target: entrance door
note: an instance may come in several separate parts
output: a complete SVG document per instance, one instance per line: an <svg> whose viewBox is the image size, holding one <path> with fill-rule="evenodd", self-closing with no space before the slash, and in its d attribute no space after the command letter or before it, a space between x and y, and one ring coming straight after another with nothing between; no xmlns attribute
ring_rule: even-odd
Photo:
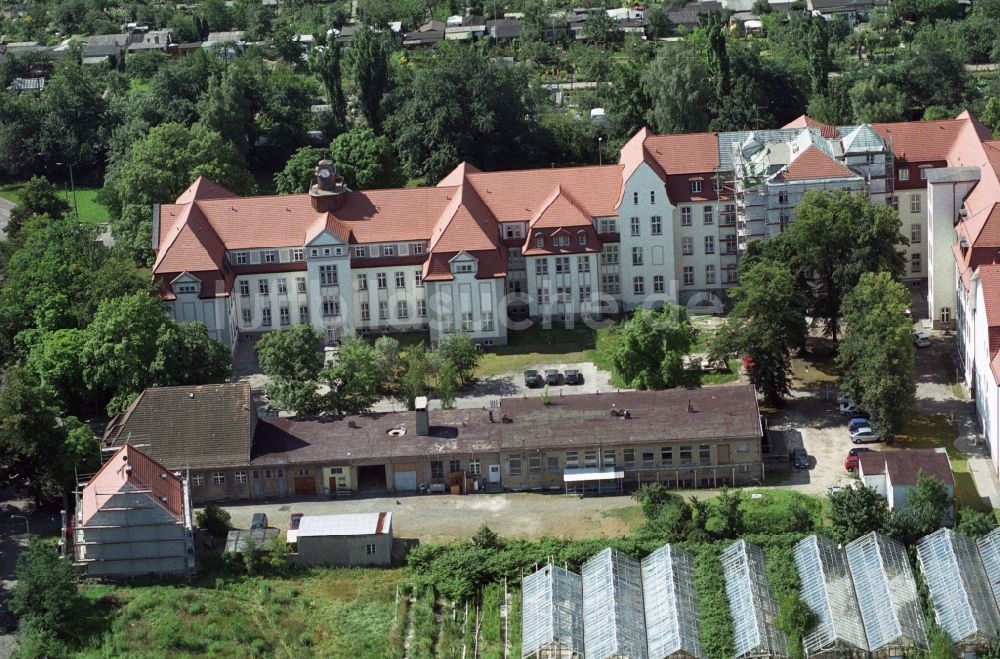
<svg viewBox="0 0 1000 659"><path fill-rule="evenodd" d="M414 492L417 488L417 480L416 471L396 471L394 474L394 482L395 490L401 492Z"/></svg>
<svg viewBox="0 0 1000 659"><path fill-rule="evenodd" d="M331 475L328 482L329 488L329 492L332 494L338 492L338 484L337 477Z"/></svg>
<svg viewBox="0 0 1000 659"><path fill-rule="evenodd" d="M488 468L488 479L490 483L500 483L500 465L491 464Z"/></svg>
<svg viewBox="0 0 1000 659"><path fill-rule="evenodd" d="M253 481L253 496L256 498L260 498L262 495L262 488L260 480L257 479Z"/></svg>
<svg viewBox="0 0 1000 659"><path fill-rule="evenodd" d="M280 498L286 496L286 482L284 478L278 478L278 492Z"/></svg>
<svg viewBox="0 0 1000 659"><path fill-rule="evenodd" d="M294 494L316 494L316 484L314 476L295 476L293 482Z"/></svg>

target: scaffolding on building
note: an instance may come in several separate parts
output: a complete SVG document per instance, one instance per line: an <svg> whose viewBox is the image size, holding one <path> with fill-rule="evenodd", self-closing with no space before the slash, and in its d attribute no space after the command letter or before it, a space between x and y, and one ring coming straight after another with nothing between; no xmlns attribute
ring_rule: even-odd
<svg viewBox="0 0 1000 659"><path fill-rule="evenodd" d="M992 644L1000 635L1000 612L995 602L983 564L974 541L947 528L943 528L917 541L917 553L919 565L928 589L936 621L948 634L952 642L969 651Z"/></svg>
<svg viewBox="0 0 1000 659"><path fill-rule="evenodd" d="M657 659L676 658L699 658L703 656L701 648L697 606L694 589L694 559L688 552L668 544L648 555L641 562L642 590L643 597L648 657Z"/></svg>
<svg viewBox="0 0 1000 659"><path fill-rule="evenodd" d="M846 553L870 650L874 652L904 652L915 647L927 647L925 626L915 582L905 548L899 542L872 531L847 545Z"/></svg>
<svg viewBox="0 0 1000 659"><path fill-rule="evenodd" d="M793 554L801 584L801 598L816 616L816 625L802 638L807 655L820 656L828 653L838 657L867 656L868 644L846 557L842 548L828 538L814 535L805 538L796 544Z"/></svg>
<svg viewBox="0 0 1000 659"><path fill-rule="evenodd" d="M579 659L584 656L583 609L582 581L580 575L555 565L549 564L522 578L522 657L536 659Z"/></svg>
<svg viewBox="0 0 1000 659"><path fill-rule="evenodd" d="M607 548L588 560L582 567L584 633L584 646L586 659L609 659L623 657L643 658L647 656L646 637L643 606L642 575L639 561L612 548Z"/></svg>
<svg viewBox="0 0 1000 659"><path fill-rule="evenodd" d="M734 654L737 659L764 657L789 657L787 636L774 625L778 612L778 605L771 594L766 577L766 560L761 548L740 539L723 551L721 557L734 632Z"/></svg>

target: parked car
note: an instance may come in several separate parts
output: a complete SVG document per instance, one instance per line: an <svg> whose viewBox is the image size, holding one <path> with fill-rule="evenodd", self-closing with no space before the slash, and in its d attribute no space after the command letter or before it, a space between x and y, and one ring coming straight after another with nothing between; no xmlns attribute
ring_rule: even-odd
<svg viewBox="0 0 1000 659"><path fill-rule="evenodd" d="M545 384L550 385L558 385L560 381L560 374L558 370L552 369L545 369L544 374Z"/></svg>
<svg viewBox="0 0 1000 659"><path fill-rule="evenodd" d="M543 383L541 376L537 370L526 370L524 373L524 380L525 386L531 388L541 386Z"/></svg>
<svg viewBox="0 0 1000 659"><path fill-rule="evenodd" d="M853 431L862 426L874 427L870 420L866 417L862 416L855 416L850 419L849 424L849 431Z"/></svg>
<svg viewBox="0 0 1000 659"><path fill-rule="evenodd" d="M797 469L808 469L810 465L809 457L805 449L801 447L796 447L793 452L793 466Z"/></svg>
<svg viewBox="0 0 1000 659"><path fill-rule="evenodd" d="M850 415L858 415L861 411L857 404L852 401L848 400L839 404L838 409L841 415L847 416Z"/></svg>
<svg viewBox="0 0 1000 659"><path fill-rule="evenodd" d="M846 471L855 471L858 469L861 453L870 451L872 449L860 447L856 447L851 449L846 458L845 457L844 467Z"/></svg>
<svg viewBox="0 0 1000 659"><path fill-rule="evenodd" d="M564 380L567 385L574 385L578 384L583 380L578 370L574 369L567 369L564 373Z"/></svg>
<svg viewBox="0 0 1000 659"><path fill-rule="evenodd" d="M303 517L303 513L291 513L290 520L289 529L298 529L300 525L301 519Z"/></svg>
<svg viewBox="0 0 1000 659"><path fill-rule="evenodd" d="M254 513L251 519L250 528L251 530L258 529L264 529L268 528L268 520L266 514L262 513Z"/></svg>
<svg viewBox="0 0 1000 659"><path fill-rule="evenodd" d="M927 347L931 345L930 337L924 333L919 331L913 333L913 337L914 345L919 348Z"/></svg>
<svg viewBox="0 0 1000 659"><path fill-rule="evenodd" d="M862 426L851 432L850 435L852 443L858 444L868 442L875 442L880 441L878 437L870 426Z"/></svg>

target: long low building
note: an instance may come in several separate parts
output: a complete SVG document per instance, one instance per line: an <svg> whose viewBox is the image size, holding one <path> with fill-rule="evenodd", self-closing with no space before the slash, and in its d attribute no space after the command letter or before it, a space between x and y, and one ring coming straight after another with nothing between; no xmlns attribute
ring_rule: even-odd
<svg viewBox="0 0 1000 659"><path fill-rule="evenodd" d="M195 500L382 491L399 492L431 491L522 490L624 488L654 480L675 487L716 487L747 484L763 477L761 442L763 430L756 396L751 386L739 385L697 389L574 395L554 398L547 405L537 398L498 399L493 408L429 411L423 406L415 412L372 413L344 418L259 418L242 383L199 387L172 387L147 390L125 413L113 420L105 439L107 445L136 440L167 467L190 469L192 495Z"/></svg>

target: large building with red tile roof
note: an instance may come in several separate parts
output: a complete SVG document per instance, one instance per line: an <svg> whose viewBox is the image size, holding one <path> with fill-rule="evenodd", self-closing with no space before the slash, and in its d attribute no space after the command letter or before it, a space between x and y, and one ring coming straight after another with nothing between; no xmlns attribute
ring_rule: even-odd
<svg viewBox="0 0 1000 659"><path fill-rule="evenodd" d="M508 319L583 317L666 302L717 308L736 281L739 255L749 241L778 235L794 218L794 209L809 189L851 190L899 208L906 237L907 278L929 277L926 174L933 169L955 165L982 130L967 114L953 120L832 127L803 116L782 129L658 136L644 128L623 146L618 163L596 166L488 172L462 162L433 188L350 191L338 180L333 162L322 162L310 193L280 196L240 197L203 178L196 181L175 202L154 208L155 280L178 320L205 322L215 337L234 348L241 338L302 322L312 323L333 344L346 332L427 330L433 342L452 332L465 332L485 346L506 343Z"/></svg>

